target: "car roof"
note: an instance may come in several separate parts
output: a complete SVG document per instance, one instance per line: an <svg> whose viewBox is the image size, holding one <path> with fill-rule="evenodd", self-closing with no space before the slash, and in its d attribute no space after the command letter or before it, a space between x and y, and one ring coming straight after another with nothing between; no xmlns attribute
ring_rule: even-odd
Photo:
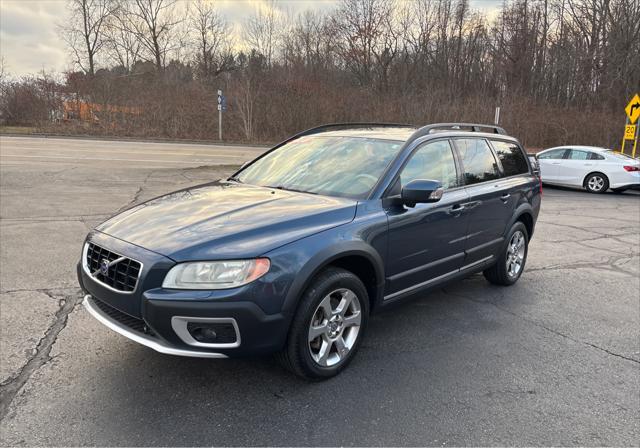
<svg viewBox="0 0 640 448"><path fill-rule="evenodd" d="M611 149L607 148L581 145L561 145L563 146L559 146L546 149L540 152L543 152L558 149L576 149L589 151L600 152L608 151Z"/></svg>
<svg viewBox="0 0 640 448"><path fill-rule="evenodd" d="M390 127L392 126L377 127L373 126L371 127L360 127L326 131L311 135L314 137L351 137L368 138L401 141L406 141L419 127L404 126Z"/></svg>

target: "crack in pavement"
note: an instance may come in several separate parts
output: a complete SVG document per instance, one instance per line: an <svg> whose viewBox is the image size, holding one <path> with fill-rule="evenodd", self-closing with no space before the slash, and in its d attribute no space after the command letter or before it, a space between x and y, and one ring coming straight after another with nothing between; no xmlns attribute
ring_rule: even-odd
<svg viewBox="0 0 640 448"><path fill-rule="evenodd" d="M57 291L78 290L78 287L61 287L59 288L20 288L14 289L0 290L0 294L19 292L42 292L52 298L51 291Z"/></svg>
<svg viewBox="0 0 640 448"><path fill-rule="evenodd" d="M609 257L608 259L594 262L590 261L582 261L573 263L552 265L536 268L527 268L527 272L537 272L551 270L562 270L593 269L603 270L615 272L636 277L637 273L628 271L621 268L615 264L622 260L629 261L637 256L637 254L627 254L615 257Z"/></svg>
<svg viewBox="0 0 640 448"><path fill-rule="evenodd" d="M576 343L585 345L596 349L613 356L639 364L640 364L640 360L617 353L589 342L576 339L561 332L512 311L502 307L490 300L483 301L472 298L463 294L451 292L444 288L441 290L446 294L464 299L479 304L489 304L501 311L518 318L523 321L545 330L563 338L565 338Z"/></svg>
<svg viewBox="0 0 640 448"><path fill-rule="evenodd" d="M0 422L4 419L8 412L11 404L17 395L33 374L43 366L53 359L50 355L51 350L57 339L60 332L66 327L69 315L81 302L82 298L82 294L68 294L64 295L60 298L54 296L51 290L38 290L55 300L59 300L59 308L55 315L54 320L36 346L35 353L26 363L22 368L18 374L0 383Z"/></svg>
<svg viewBox="0 0 640 448"><path fill-rule="evenodd" d="M114 214L117 214L130 208L136 205L140 199L146 187L147 183L154 174L160 171L156 169L149 172L144 179L138 188L133 197L130 201L118 209Z"/></svg>

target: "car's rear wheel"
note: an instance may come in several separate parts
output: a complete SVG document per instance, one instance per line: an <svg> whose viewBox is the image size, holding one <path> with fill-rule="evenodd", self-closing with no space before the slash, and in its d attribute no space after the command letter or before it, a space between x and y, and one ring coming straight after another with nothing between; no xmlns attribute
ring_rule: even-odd
<svg viewBox="0 0 640 448"><path fill-rule="evenodd" d="M526 228L523 223L518 221L511 228L506 240L507 244L502 250L496 263L490 268L483 272L486 279L491 283L499 285L508 286L514 284L521 276L525 266L528 253L528 233Z"/></svg>
<svg viewBox="0 0 640 448"><path fill-rule="evenodd" d="M585 187L588 192L598 194L603 193L607 191L609 187L609 181L606 175L599 173L590 173L585 180Z"/></svg>
<svg viewBox="0 0 640 448"><path fill-rule="evenodd" d="M292 323L286 345L280 356L283 365L299 376L312 380L320 380L334 376L346 367L356 353L365 330L369 311L369 301L366 289L360 279L351 272L337 268L328 268L319 274L313 281L304 294Z"/></svg>

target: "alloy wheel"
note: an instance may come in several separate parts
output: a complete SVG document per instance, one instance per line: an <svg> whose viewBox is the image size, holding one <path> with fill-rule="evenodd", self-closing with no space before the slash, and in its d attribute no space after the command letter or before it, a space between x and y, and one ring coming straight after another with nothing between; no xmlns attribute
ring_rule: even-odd
<svg viewBox="0 0 640 448"><path fill-rule="evenodd" d="M525 245L525 235L519 230L512 235L507 249L506 270L509 277L514 278L520 274L524 261L526 248Z"/></svg>
<svg viewBox="0 0 640 448"><path fill-rule="evenodd" d="M595 175L589 179L588 183L589 189L595 192L600 192L603 188L605 183L604 179L601 176Z"/></svg>
<svg viewBox="0 0 640 448"><path fill-rule="evenodd" d="M308 334L308 346L313 360L322 367L332 367L344 360L356 343L360 331L362 316L360 300L354 292L345 288L334 291L325 296L316 309L310 322Z"/></svg>

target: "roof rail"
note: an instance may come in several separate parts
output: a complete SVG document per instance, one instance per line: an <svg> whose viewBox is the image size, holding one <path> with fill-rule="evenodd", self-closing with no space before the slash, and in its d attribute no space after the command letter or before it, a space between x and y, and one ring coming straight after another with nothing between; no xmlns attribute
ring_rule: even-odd
<svg viewBox="0 0 640 448"><path fill-rule="evenodd" d="M482 132L481 128L491 129L491 133L494 133L503 135L507 135L506 131L503 128L496 125L479 124L469 123L437 123L424 126L419 129L411 136L409 140L414 140L425 135L429 134L434 130L440 129L461 130L464 128L470 128L470 132Z"/></svg>

